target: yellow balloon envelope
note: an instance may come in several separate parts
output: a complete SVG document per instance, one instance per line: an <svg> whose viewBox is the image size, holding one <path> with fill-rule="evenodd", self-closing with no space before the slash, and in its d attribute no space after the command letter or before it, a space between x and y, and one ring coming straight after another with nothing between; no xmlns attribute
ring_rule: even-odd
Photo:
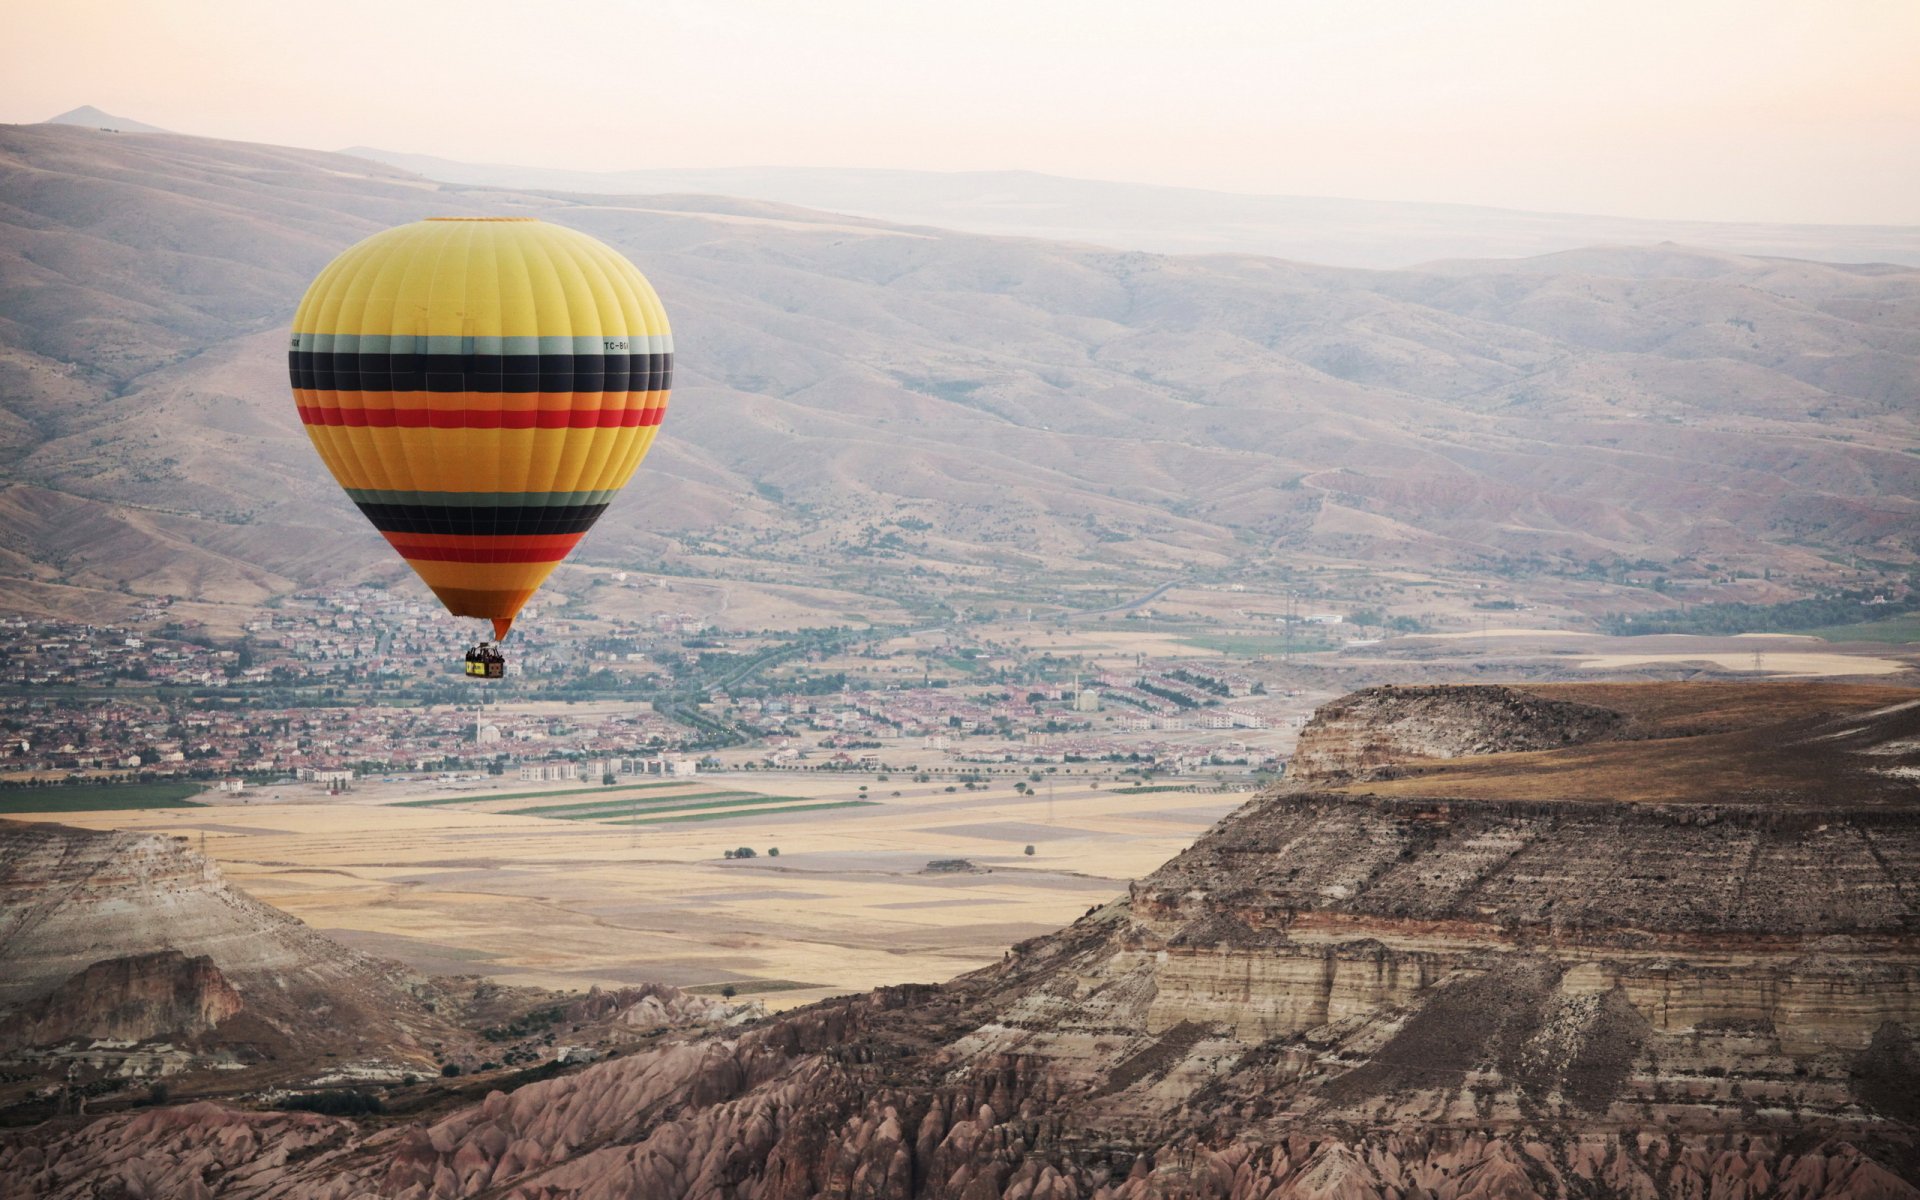
<svg viewBox="0 0 1920 1200"><path fill-rule="evenodd" d="M658 297L643 275L619 253L587 235L529 218L433 218L376 234L343 252L312 282L298 310L291 339L290 370L298 411L322 459L353 501L455 615L492 619L496 638L505 636L519 610L603 512L646 455L667 406L672 360L671 333Z"/></svg>

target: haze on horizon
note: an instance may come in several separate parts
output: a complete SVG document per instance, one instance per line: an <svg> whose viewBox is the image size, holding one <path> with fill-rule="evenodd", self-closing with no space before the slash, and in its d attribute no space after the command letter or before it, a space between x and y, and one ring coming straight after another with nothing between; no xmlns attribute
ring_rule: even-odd
<svg viewBox="0 0 1920 1200"><path fill-rule="evenodd" d="M1341 5L1223 0L1189 7L1171 22L1160 6L984 0L963 8L849 0L805 7L762 0L673 0L644 10L612 0L582 0L541 10L505 3L337 3L323 9L186 0L162 6L103 0L51 5L0 0L11 35L0 48L0 121L30 123L84 104L186 133L330 149L361 144L472 161L599 170L755 165L1011 170L1258 193L1336 196L1692 220L1920 224L1920 6L1901 0L1735 0L1574 2L1363 0Z"/></svg>

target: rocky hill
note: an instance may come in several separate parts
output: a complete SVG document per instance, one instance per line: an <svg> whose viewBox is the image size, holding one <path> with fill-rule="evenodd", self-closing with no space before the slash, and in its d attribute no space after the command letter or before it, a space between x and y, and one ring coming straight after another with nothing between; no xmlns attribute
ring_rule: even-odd
<svg viewBox="0 0 1920 1200"><path fill-rule="evenodd" d="M412 1088L407 1104L435 1103L443 1069L466 1086L468 1073L552 1069L564 1050L586 1058L675 1030L737 1024L762 1012L757 1002L735 1003L652 985L579 995L501 986L476 977L429 979L342 945L228 884L213 863L173 838L0 820L0 1123L16 1123L91 1099L110 1108L156 1082L175 1095L268 1095L305 1086Z"/></svg>
<svg viewBox="0 0 1920 1200"><path fill-rule="evenodd" d="M826 1002L734 1032L682 1038L478 1101L435 1120L380 1126L201 1105L18 1133L0 1139L0 1174L18 1194L83 1196L109 1177L139 1194L316 1197L705 1197L985 1200L1634 1197L1920 1197L1920 799L1908 770L1920 746L1920 694L1893 688L1614 686L1532 697L1612 712L1635 739L1427 760L1420 773L1385 781L1289 786L1256 798L1151 877L1059 933L1013 947L1002 964L956 980ZM1785 747L1810 765L1736 801L1726 784L1681 789L1628 774L1601 751L1638 750L1650 775L1690 753L1694 780L1771 773L1745 756L1753 746ZM1522 713L1558 728L1568 709L1512 697L1504 740L1524 740ZM1447 696L1432 692L1412 709L1423 724L1442 716ZM1510 798L1501 780L1533 778L1531 799ZM1459 691L1462 713L1485 711L1487 694Z"/></svg>
<svg viewBox="0 0 1920 1200"><path fill-rule="evenodd" d="M290 1076L345 1067L379 1078L437 1071L441 1054L469 1043L473 1035L436 1011L431 987L399 966L351 950L230 886L211 861L166 836L82 830L59 825L0 821L0 1037L0 1045L56 1070L64 1061L58 1047L68 1047L102 1068L157 1075L209 1068L278 1070Z"/></svg>
<svg viewBox="0 0 1920 1200"><path fill-rule="evenodd" d="M188 957L172 949L109 959L88 966L30 1005L18 1008L0 1024L0 1051L53 1045L73 1039L138 1043L168 1035L192 1039L212 1031L245 1008L243 1000L209 956Z"/></svg>
<svg viewBox="0 0 1920 1200"><path fill-rule="evenodd" d="M1510 751L1545 749L1591 741L1617 733L1626 718L1610 709L1553 700L1504 686L1444 687L1400 687L1391 685L1361 690L1319 708L1301 737L1288 766L1288 777L1296 782L1378 777L1398 771L1410 760L1437 759Z"/></svg>
<svg viewBox="0 0 1920 1200"><path fill-rule="evenodd" d="M1350 270L1247 257L1182 258L948 232L719 197L569 195L443 184L354 157L175 136L38 125L0 128L0 410L1 585L10 608L105 618L154 593L250 604L315 581L407 575L320 469L287 398L282 334L306 282L334 253L380 228L430 214L535 214L600 236L641 262L670 305L678 350L673 411L648 465L579 551L584 562L705 572L749 562L757 577L870 592L957 577L1040 580L1150 578L1269 556L1470 569L1533 556L1564 568L1691 555L1730 571L1828 571L1828 554L1913 562L1920 477L1911 403L1920 390L1920 270L1888 266L1837 266L1656 245L1397 271Z"/></svg>

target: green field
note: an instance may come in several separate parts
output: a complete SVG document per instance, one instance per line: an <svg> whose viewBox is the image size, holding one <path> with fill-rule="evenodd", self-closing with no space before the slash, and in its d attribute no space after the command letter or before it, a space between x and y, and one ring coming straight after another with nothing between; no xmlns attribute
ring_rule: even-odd
<svg viewBox="0 0 1920 1200"><path fill-rule="evenodd" d="M609 820L620 817L649 815L666 812L789 803L802 799L798 797L781 797L742 793L717 793L707 797L670 797L647 803L636 802L578 812L562 812L533 810L512 814L537 816L548 819L569 820Z"/></svg>
<svg viewBox="0 0 1920 1200"><path fill-rule="evenodd" d="M1167 792L1186 792L1198 790L1193 785L1136 785L1110 789L1116 794L1137 794Z"/></svg>
<svg viewBox="0 0 1920 1200"><path fill-rule="evenodd" d="M1814 635L1830 642L1871 642L1893 644L1920 642L1920 613L1903 615L1880 621L1829 627L1811 631Z"/></svg>
<svg viewBox="0 0 1920 1200"><path fill-rule="evenodd" d="M759 794L728 789L653 797L645 797L556 805L534 806L504 811L503 815L518 815L565 818L588 816L601 812L615 812L636 806L685 801L730 798L758 798Z"/></svg>
<svg viewBox="0 0 1920 1200"><path fill-rule="evenodd" d="M1299 653L1323 651L1332 648L1332 644L1321 639L1295 636L1290 643L1285 637L1265 635L1235 635L1191 634L1178 639L1184 644L1231 656L1249 657L1282 655L1289 651Z"/></svg>
<svg viewBox="0 0 1920 1200"><path fill-rule="evenodd" d="M206 789L203 783L158 783L104 784L0 789L0 813L75 812L200 807L204 805L185 799Z"/></svg>
<svg viewBox="0 0 1920 1200"><path fill-rule="evenodd" d="M547 791L476 794L398 802L393 807L428 807L513 800L551 798L581 795L607 795L680 786L687 786L685 781L676 780L641 784L621 784Z"/></svg>
<svg viewBox="0 0 1920 1200"><path fill-rule="evenodd" d="M716 812L698 812L675 816L639 818L616 822L625 825L650 825L677 822L711 821L741 817L753 817L876 805L875 801L847 801L790 805L760 808L731 808Z"/></svg>

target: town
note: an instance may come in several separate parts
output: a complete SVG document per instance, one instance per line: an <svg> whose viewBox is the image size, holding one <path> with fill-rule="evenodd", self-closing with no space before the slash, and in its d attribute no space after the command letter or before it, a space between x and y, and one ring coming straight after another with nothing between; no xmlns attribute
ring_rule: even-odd
<svg viewBox="0 0 1920 1200"><path fill-rule="evenodd" d="M1278 768L1288 736L1312 706L1308 698L1217 660L1037 653L984 639L972 644L952 633L850 627L782 633L722 631L689 614L657 614L642 622L532 622L516 639L514 676L479 693L446 660L446 621L430 604L373 586L302 592L248 623L243 636L222 638L152 602L137 629L10 617L0 621L0 785L52 786L85 782L196 780L231 791L282 779L342 788L377 774L454 773L539 780L603 779L719 767L771 770L963 770L967 764L1130 764L1165 772L1266 773Z"/></svg>

